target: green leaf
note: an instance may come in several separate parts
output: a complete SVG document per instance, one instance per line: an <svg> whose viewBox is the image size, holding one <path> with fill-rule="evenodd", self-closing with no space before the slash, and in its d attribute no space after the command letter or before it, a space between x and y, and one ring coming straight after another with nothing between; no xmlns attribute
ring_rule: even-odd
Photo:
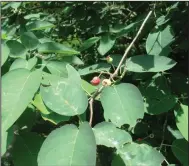
<svg viewBox="0 0 189 166"><path fill-rule="evenodd" d="M96 87L86 81L82 79L81 81L81 85L83 89L86 93L91 95L92 93L96 91Z"/></svg>
<svg viewBox="0 0 189 166"><path fill-rule="evenodd" d="M99 63L97 64L96 64L86 67L82 69L79 69L78 71L80 75L85 75L97 72L106 71L108 72L109 71L111 67L110 64L104 63Z"/></svg>
<svg viewBox="0 0 189 166"><path fill-rule="evenodd" d="M67 116L64 116L57 114L53 112L54 113L47 114L43 114L41 113L42 118L46 121L50 121L52 123L56 125L61 122L67 121L71 118Z"/></svg>
<svg viewBox="0 0 189 166"><path fill-rule="evenodd" d="M89 48L99 41L100 37L94 37L90 38L83 42L80 48L78 49L81 51L83 51Z"/></svg>
<svg viewBox="0 0 189 166"><path fill-rule="evenodd" d="M167 57L162 56L158 56L142 55L137 55L139 56L134 56L127 59L127 62L126 67L128 71L137 72L159 72L168 70L172 68L176 65L176 62L173 60Z"/></svg>
<svg viewBox="0 0 189 166"><path fill-rule="evenodd" d="M100 39L100 43L98 49L97 47L98 52L102 55L105 55L109 50L110 52L110 50L113 46L115 43L115 39L111 36L109 34L102 36L102 38Z"/></svg>
<svg viewBox="0 0 189 166"><path fill-rule="evenodd" d="M171 147L173 152L177 159L181 162L183 166L188 166L188 142L184 139L178 139L174 141Z"/></svg>
<svg viewBox="0 0 189 166"><path fill-rule="evenodd" d="M140 92L137 87L131 84L127 83L123 83L118 85L107 87L103 90L100 98L102 105L104 109L104 116L107 122L110 119L112 123L113 123L117 126L120 127L124 124L128 124L132 127L136 125L136 123L137 119L142 118L143 118L144 114L144 105L142 96Z"/></svg>
<svg viewBox="0 0 189 166"><path fill-rule="evenodd" d="M13 127L12 127L7 130L9 131L6 131L2 130L1 145L1 156L3 156L6 152L8 147L11 143L13 139L14 134L13 129Z"/></svg>
<svg viewBox="0 0 189 166"><path fill-rule="evenodd" d="M63 56L62 60L65 62L72 64L79 65L84 65L84 63L79 57L75 56Z"/></svg>
<svg viewBox="0 0 189 166"><path fill-rule="evenodd" d="M25 47L19 42L15 40L8 40L6 43L10 50L10 56L16 57L20 57L25 58L27 51Z"/></svg>
<svg viewBox="0 0 189 166"><path fill-rule="evenodd" d="M32 103L42 114L46 115L51 113L46 107L44 104L40 93L35 95L34 101L32 101Z"/></svg>
<svg viewBox="0 0 189 166"><path fill-rule="evenodd" d="M132 23L128 25L122 25L118 24L110 28L110 32L112 33L116 33L116 37L118 38L125 35L130 32L134 30L137 26L141 24L141 21L137 21L137 22Z"/></svg>
<svg viewBox="0 0 189 166"><path fill-rule="evenodd" d="M31 50L36 49L39 43L39 42L38 38L33 34L35 33L29 32L24 32L26 33L22 34L21 39L22 44L28 49Z"/></svg>
<svg viewBox="0 0 189 166"><path fill-rule="evenodd" d="M11 9L12 8L16 10L17 10L17 7L18 9L21 4L21 2L10 2Z"/></svg>
<svg viewBox="0 0 189 166"><path fill-rule="evenodd" d="M110 54L110 57L113 58L112 64L117 67L118 67L120 61L122 57L122 55L116 54L118 55L114 54Z"/></svg>
<svg viewBox="0 0 189 166"><path fill-rule="evenodd" d="M53 111L61 115L70 116L78 115L84 113L88 105L88 102L87 97L81 86L72 81L68 80L67 79L63 80L60 79L59 81L55 82L50 86L47 87L41 86L40 93L41 91L42 98L44 102L47 106L49 108Z"/></svg>
<svg viewBox="0 0 189 166"><path fill-rule="evenodd" d="M167 128L170 133L177 139L183 139L184 138L179 130L176 130L172 129L169 125Z"/></svg>
<svg viewBox="0 0 189 166"><path fill-rule="evenodd" d="M125 166L124 162L120 156L118 155L114 155L111 165L112 166Z"/></svg>
<svg viewBox="0 0 189 166"><path fill-rule="evenodd" d="M85 122L81 124L79 129L74 125L73 124L69 125L66 125L53 131L46 139L43 144L38 155L38 166L50 165L73 166L77 165L88 166L96 166L96 147L95 138L93 132L91 128L87 122Z"/></svg>
<svg viewBox="0 0 189 166"><path fill-rule="evenodd" d="M37 58L35 57L32 58L28 60L28 61L24 59L16 59L12 64L10 67L9 71L21 68L24 68L30 70L35 66L37 62Z"/></svg>
<svg viewBox="0 0 189 166"><path fill-rule="evenodd" d="M49 61L46 66L50 72L54 75L56 75L60 77L65 77L65 79L68 75L68 73L66 67L67 63L63 62L55 61Z"/></svg>
<svg viewBox="0 0 189 166"><path fill-rule="evenodd" d="M174 111L176 119L176 124L178 128L186 140L188 141L188 106L184 105L185 104L181 104L177 107L176 107L175 111Z"/></svg>
<svg viewBox="0 0 189 166"><path fill-rule="evenodd" d="M165 18L167 17L163 15L161 16L158 18L157 17L156 24L156 25L160 26L164 24L168 21L169 21L169 18Z"/></svg>
<svg viewBox="0 0 189 166"><path fill-rule="evenodd" d="M10 51L9 47L5 44L1 44L2 52L1 56L2 54L1 58L1 65L2 67L4 63L5 63L8 58Z"/></svg>
<svg viewBox="0 0 189 166"><path fill-rule="evenodd" d="M169 45L171 44L174 39L174 35L173 33L170 25L166 26L163 30L159 29L155 29L149 34L147 39L146 42L146 48L147 54L152 55L156 55L156 56L164 53L161 52L164 52L164 48ZM167 56L165 53L164 56Z"/></svg>
<svg viewBox="0 0 189 166"><path fill-rule="evenodd" d="M68 77L69 81L79 85L80 87L81 85L81 78L79 74L75 68L68 64L67 63L66 68L68 72Z"/></svg>
<svg viewBox="0 0 189 166"><path fill-rule="evenodd" d="M153 148L152 147L145 144L141 144L132 143L124 145L124 147L120 149L118 149L118 153L123 160L125 164L125 165L130 166L139 166L143 165L150 166L159 166L164 161L164 157L161 153L157 151Z"/></svg>
<svg viewBox="0 0 189 166"><path fill-rule="evenodd" d="M55 53L72 56L75 55L79 54L81 53L77 51L72 48L65 46L65 45L53 42L45 42L47 43L43 43L38 46L38 52L41 53Z"/></svg>
<svg viewBox="0 0 189 166"><path fill-rule="evenodd" d="M96 140L96 144L99 145L103 145L109 147L113 147L118 148L124 145L125 143L132 142L132 138L129 133L123 130L116 128L112 123L108 122L102 122L95 125L95 127L93 129L95 136Z"/></svg>
<svg viewBox="0 0 189 166"><path fill-rule="evenodd" d="M146 109L146 113L153 115L161 114L162 113L167 112L172 109L175 105L176 104L176 100L175 96L172 95L168 85L167 86L167 81L165 77L160 75L161 74L156 74L151 80L147 81L143 84L139 86L139 88L144 98L145 105Z"/></svg>
<svg viewBox="0 0 189 166"><path fill-rule="evenodd" d="M55 25L49 22L45 21L34 21L30 22L30 23L26 25L26 27L28 31L33 30L33 31L36 30L44 30L45 29L54 27Z"/></svg>
<svg viewBox="0 0 189 166"><path fill-rule="evenodd" d="M28 71L30 70L24 69L17 69L9 72L2 77L2 126L3 130L7 130L20 116L24 111L28 105L31 101L35 93L38 89L41 81L41 70L37 70L33 72Z"/></svg>
<svg viewBox="0 0 189 166"><path fill-rule="evenodd" d="M14 166L38 166L37 163L37 155L44 140L43 138L39 136L35 133L31 133L27 132L29 133L22 133L17 136L16 135L16 140L14 146L12 154L13 156L13 160Z"/></svg>

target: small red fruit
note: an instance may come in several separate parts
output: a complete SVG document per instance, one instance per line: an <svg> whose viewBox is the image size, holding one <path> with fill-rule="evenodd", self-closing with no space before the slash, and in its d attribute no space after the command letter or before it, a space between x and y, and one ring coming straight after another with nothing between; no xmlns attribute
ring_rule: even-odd
<svg viewBox="0 0 189 166"><path fill-rule="evenodd" d="M100 82L100 78L96 76L97 77L95 77L90 81L92 85L96 85L95 86L99 84Z"/></svg>

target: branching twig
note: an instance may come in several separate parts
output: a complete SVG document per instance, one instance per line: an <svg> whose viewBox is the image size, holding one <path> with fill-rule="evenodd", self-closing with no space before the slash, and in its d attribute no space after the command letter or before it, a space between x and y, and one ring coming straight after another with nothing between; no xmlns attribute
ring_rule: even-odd
<svg viewBox="0 0 189 166"><path fill-rule="evenodd" d="M141 32L144 27L144 26L152 13L152 11L150 11L145 19L142 24L140 28L135 37L126 50L117 68L111 76L110 74L110 79L112 79L113 80L116 76L117 78L118 72L120 69L130 50L133 45L137 39ZM90 117L89 124L92 125L93 115L93 103L95 98L100 94L104 87L103 86L98 89L97 90L92 96L89 101L90 109ZM121 77L120 80L122 77L123 75L124 77L125 71L126 73L126 69L125 67L123 73Z"/></svg>
<svg viewBox="0 0 189 166"><path fill-rule="evenodd" d="M137 39L141 32L144 27L144 26L152 13L152 11L150 11L145 19L142 24L134 39L133 40L127 48L120 62L119 63L118 67L117 68L114 73L113 73L111 77L115 77L118 73L121 67L129 52L133 45ZM125 70L127 69L124 69L124 74L126 71Z"/></svg>

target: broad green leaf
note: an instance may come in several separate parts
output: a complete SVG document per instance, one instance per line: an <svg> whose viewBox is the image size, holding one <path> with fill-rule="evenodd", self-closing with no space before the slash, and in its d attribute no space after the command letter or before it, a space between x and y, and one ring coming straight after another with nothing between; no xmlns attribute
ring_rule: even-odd
<svg viewBox="0 0 189 166"><path fill-rule="evenodd" d="M40 93L41 91L42 98L44 102L47 106L49 108L53 111L61 115L70 116L78 115L84 113L88 105L88 102L87 97L81 86L72 81L66 80L60 80L56 82L55 82L50 86L47 87L41 86Z"/></svg>
<svg viewBox="0 0 189 166"><path fill-rule="evenodd" d="M125 166L125 164L121 157L118 155L114 155L111 165L112 166Z"/></svg>
<svg viewBox="0 0 189 166"><path fill-rule="evenodd" d="M181 162L183 166L188 166L188 142L184 139L178 139L174 141L171 147L173 152L177 159Z"/></svg>
<svg viewBox="0 0 189 166"><path fill-rule="evenodd" d="M78 49L81 51L83 51L89 48L99 41L100 37L94 37L90 38L82 43L81 47Z"/></svg>
<svg viewBox="0 0 189 166"><path fill-rule="evenodd" d="M37 62L37 58L35 57L32 58L28 60L28 61L24 59L20 59L20 58L15 60L10 67L9 71L21 68L24 68L30 70L35 66Z"/></svg>
<svg viewBox="0 0 189 166"><path fill-rule="evenodd" d="M118 149L118 153L123 160L125 164L125 165L130 166L139 166L143 165L150 166L160 166L163 161L164 161L164 157L161 153L157 151L152 147L145 144L129 143L131 144L127 144L122 148Z"/></svg>
<svg viewBox="0 0 189 166"><path fill-rule="evenodd" d="M54 27L55 25L49 22L45 21L34 21L30 22L30 23L26 25L26 27L28 31L33 30L33 31L36 30L44 30L45 29Z"/></svg>
<svg viewBox="0 0 189 166"><path fill-rule="evenodd" d="M167 86L167 81L165 77L160 75L161 74L156 74L151 80L147 81L143 84L139 86L139 88L141 92L143 97L144 97L144 101L146 109L146 113L153 115L161 114L162 113L167 112L172 109L175 105L176 104L176 100L175 96L172 95L168 85Z"/></svg>
<svg viewBox="0 0 189 166"><path fill-rule="evenodd" d="M186 140L188 141L188 106L184 105L185 104L181 104L177 107L176 107L175 111L176 123L177 126L180 131Z"/></svg>
<svg viewBox="0 0 189 166"><path fill-rule="evenodd" d="M67 63L63 62L55 61L51 61L49 62L48 62L46 66L50 72L54 75L56 75L62 77L67 77L68 75L66 67Z"/></svg>
<svg viewBox="0 0 189 166"><path fill-rule="evenodd" d="M20 57L25 58L27 50L26 49L21 43L15 40L8 40L6 43L10 50L10 56L16 57Z"/></svg>
<svg viewBox="0 0 189 166"><path fill-rule="evenodd" d="M27 60L23 59L19 59L21 58L17 59L12 63L12 65L10 67L9 71L21 68L28 69L29 70L27 67L28 63Z"/></svg>
<svg viewBox="0 0 189 166"><path fill-rule="evenodd" d="M179 130L176 130L172 129L169 125L167 128L170 133L177 139L183 139L184 138Z"/></svg>
<svg viewBox="0 0 189 166"><path fill-rule="evenodd" d="M43 13L37 13L33 14L28 14L24 16L24 19L31 19L35 18L36 19L40 18L40 15Z"/></svg>
<svg viewBox="0 0 189 166"><path fill-rule="evenodd" d="M10 2L10 4L11 8L12 8L16 10L17 10L17 9L21 4L21 2Z"/></svg>
<svg viewBox="0 0 189 166"><path fill-rule="evenodd" d="M8 147L11 143L13 139L14 134L13 131L13 127L12 127L7 130L9 131L6 131L2 130L1 133L2 134L1 139L1 156L3 156L6 152Z"/></svg>
<svg viewBox="0 0 189 166"><path fill-rule="evenodd" d="M68 64L67 63L66 67L68 74L68 78L70 82L77 84L80 86L81 86L81 79L80 75L75 68Z"/></svg>
<svg viewBox="0 0 189 166"><path fill-rule="evenodd" d="M28 71L30 70L24 69L17 69L9 72L2 77L2 126L3 130L7 130L20 116L24 111L28 105L31 101L35 93L38 89L41 81L41 70L37 70L33 72Z"/></svg>
<svg viewBox="0 0 189 166"><path fill-rule="evenodd" d="M96 144L99 145L103 145L109 147L113 147L118 148L124 145L125 143L132 142L132 138L129 133L124 130L123 130L116 128L116 126L109 122L102 122L98 124L93 128L93 129L95 136L96 140Z"/></svg>
<svg viewBox="0 0 189 166"><path fill-rule="evenodd" d="M147 54L152 55L156 55L156 56L164 53L162 53L162 52L165 47L171 44L174 39L174 35L173 33L170 25L166 26L163 30L161 29L155 29L149 34L147 39L146 42L146 48ZM166 56L165 54L164 56Z"/></svg>
<svg viewBox="0 0 189 166"><path fill-rule="evenodd" d="M136 125L137 118L138 119L139 119L143 118L144 114L144 105L142 96L140 92L137 87L131 84L127 83L123 83L118 85L107 87L103 90L100 98L102 105L104 109L104 116L107 122L110 119L112 123L113 123L117 126L120 127L124 124L128 124L132 127Z"/></svg>
<svg viewBox="0 0 189 166"><path fill-rule="evenodd" d="M6 61L8 58L10 51L9 47L5 44L1 44L2 53L1 56L1 66L3 66L3 65Z"/></svg>
<svg viewBox="0 0 189 166"><path fill-rule="evenodd" d="M176 65L176 62L173 60L167 57L162 56L158 56L142 55L137 55L139 56L134 56L127 59L126 67L128 71L137 72L159 72L168 70L172 68Z"/></svg>
<svg viewBox="0 0 189 166"><path fill-rule="evenodd" d="M17 136L16 135L16 139L12 153L14 166L38 166L37 161L37 156L41 146L44 140L43 137L41 137L35 133L25 132L27 133L22 133Z"/></svg>
<svg viewBox="0 0 189 166"><path fill-rule="evenodd" d="M61 54L59 55L57 55L57 59L62 60L60 61L66 62L70 64L79 65L84 65L84 63L79 57L75 56L61 56Z"/></svg>
<svg viewBox="0 0 189 166"><path fill-rule="evenodd" d="M96 64L83 68L84 69L79 69L78 71L80 75L85 75L97 72L105 71L109 71L111 67L109 64L105 63L98 63L100 64Z"/></svg>
<svg viewBox="0 0 189 166"><path fill-rule="evenodd" d="M53 42L52 39L45 37L41 38L40 37L39 41L41 44L49 42Z"/></svg>
<svg viewBox="0 0 189 166"><path fill-rule="evenodd" d="M44 72L43 71L41 84L44 86L49 86L55 84L60 81L64 81L65 79L65 78L57 76L58 75L54 75Z"/></svg>
<svg viewBox="0 0 189 166"><path fill-rule="evenodd" d="M29 32L24 32L26 33L22 34L21 39L22 44L28 49L31 50L36 49L39 43L39 42L38 38L33 34L35 33Z"/></svg>
<svg viewBox="0 0 189 166"><path fill-rule="evenodd" d="M96 145L95 138L93 132L91 128L87 122L85 122L81 124L79 129L74 125L73 124L69 125L66 125L51 132L46 139L43 144L38 155L38 166L50 165L73 166L79 165L84 166L96 166Z"/></svg>
<svg viewBox="0 0 189 166"><path fill-rule="evenodd" d="M34 55L34 57L29 59L28 62L28 67L26 67L30 70L32 70L35 66L37 64L37 60L38 60Z"/></svg>
<svg viewBox="0 0 189 166"><path fill-rule="evenodd" d="M50 121L52 123L56 125L61 122L67 121L71 118L70 117L57 114L53 112L54 113L47 114L43 114L41 113L42 118L46 121Z"/></svg>
<svg viewBox="0 0 189 166"><path fill-rule="evenodd" d="M118 24L110 28L110 32L112 33L116 33L116 37L118 38L132 31L134 30L132 29L134 29L141 24L141 21L137 21L137 22L132 23L128 25L122 25Z"/></svg>
<svg viewBox="0 0 189 166"><path fill-rule="evenodd" d="M98 49L97 47L98 52L102 55L105 55L109 50L110 52L110 50L113 46L115 43L115 39L111 36L107 34L107 35L102 36L101 40L100 38L100 43Z"/></svg>
<svg viewBox="0 0 189 166"><path fill-rule="evenodd" d="M156 25L160 26L164 24L168 21L169 21L169 18L165 18L167 17L163 15L161 16L158 18L157 17L156 24Z"/></svg>
<svg viewBox="0 0 189 166"><path fill-rule="evenodd" d="M38 94L36 94L34 100L33 99L32 103L42 114L46 115L51 113L46 107L44 104L40 93Z"/></svg>
<svg viewBox="0 0 189 166"><path fill-rule="evenodd" d="M94 92L96 91L96 87L86 81L82 79L81 81L81 85L83 89L86 93L90 95Z"/></svg>
<svg viewBox="0 0 189 166"><path fill-rule="evenodd" d="M53 42L45 42L47 43L43 43L38 46L38 52L43 53L55 53L62 54L66 56L67 54L67 56L71 56L76 55L81 53L77 51L72 48L65 46L65 45Z"/></svg>

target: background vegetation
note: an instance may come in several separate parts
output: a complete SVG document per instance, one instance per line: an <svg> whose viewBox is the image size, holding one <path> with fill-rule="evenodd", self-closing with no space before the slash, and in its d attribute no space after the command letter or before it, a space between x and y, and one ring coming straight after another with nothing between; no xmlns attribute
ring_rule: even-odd
<svg viewBox="0 0 189 166"><path fill-rule="evenodd" d="M80 127L84 134L79 137L80 141L75 145L86 147L90 145L96 148L92 139L93 131L98 145L95 153L94 149L88 148L89 153L84 154L91 160L86 162L94 165L96 158L96 166L116 166L129 165L136 166L142 164L150 166L161 165L188 165L188 151L187 147L188 141L188 90L188 27L188 2L1 2L1 9L1 46L2 52L1 56L2 92L2 166L36 166L46 162L55 164L59 162L58 155L71 153L63 143L67 144L66 135L70 136L66 129L66 124L73 124ZM109 87L110 92L103 90L102 96L95 96L93 112L92 131L86 122L81 124L82 121L88 121L91 116L87 100L102 85L92 86L90 82L94 76L100 76L101 80L108 78L118 65L126 49L132 41L150 10L152 13L127 56L127 72L121 79L115 78L114 88L116 87L119 95L117 97L111 96L113 90ZM73 96L75 105L85 111L67 113L61 112L65 107L60 96L56 97L51 88L60 80L64 82L68 76L69 86L65 86L68 90L63 94L65 98L74 93L74 89L78 92ZM114 113L121 109L119 102L128 103L122 106L131 111L125 117L120 114L121 121L115 121L113 117L119 114ZM141 117L136 107L140 98L138 94L138 88L142 96L145 108ZM75 161L82 163L85 159L76 155ZM112 63L107 63L106 56L113 57ZM68 131L77 132L77 128L68 127ZM54 130L54 138L59 136L55 142L51 141ZM73 82L77 83L81 81L81 88L77 87ZM49 150L51 158L44 158ZM120 76L123 70L123 66L117 76ZM56 128L60 128L65 135L61 136L61 131ZM121 122L128 118L129 123ZM115 143L117 140L120 147ZM50 89L48 93L45 88ZM54 153L52 150L54 145Z"/></svg>

